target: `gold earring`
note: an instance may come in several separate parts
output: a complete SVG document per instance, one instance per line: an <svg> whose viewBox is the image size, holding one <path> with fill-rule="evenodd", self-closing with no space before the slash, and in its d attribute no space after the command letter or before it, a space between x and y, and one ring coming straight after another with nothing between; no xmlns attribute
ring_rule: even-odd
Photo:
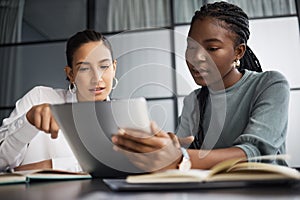
<svg viewBox="0 0 300 200"><path fill-rule="evenodd" d="M236 66L239 67L240 66L240 62L239 58L236 62Z"/></svg>
<svg viewBox="0 0 300 200"><path fill-rule="evenodd" d="M238 59L236 60L235 60L233 64L234 66L234 67L238 68L240 65L240 60Z"/></svg>

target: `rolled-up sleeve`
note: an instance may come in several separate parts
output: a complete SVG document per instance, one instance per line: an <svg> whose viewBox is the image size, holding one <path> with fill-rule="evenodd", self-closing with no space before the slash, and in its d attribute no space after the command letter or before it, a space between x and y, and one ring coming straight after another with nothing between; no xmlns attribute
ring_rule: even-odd
<svg viewBox="0 0 300 200"><path fill-rule="evenodd" d="M25 115L24 115L12 122L12 123L2 127L1 126L2 132L0 147L0 171L4 170L8 168L13 168L19 165L21 162L25 153L27 145L38 133L38 130L28 122Z"/></svg>
<svg viewBox="0 0 300 200"><path fill-rule="evenodd" d="M3 120L3 124L0 128L0 171L1 171L18 166L22 161L25 154L28 143L37 135L39 131L33 126L29 123L26 117L26 112L35 104L33 103L39 102L39 94L40 92L38 86L29 92L22 98L16 102L15 108L8 118Z"/></svg>

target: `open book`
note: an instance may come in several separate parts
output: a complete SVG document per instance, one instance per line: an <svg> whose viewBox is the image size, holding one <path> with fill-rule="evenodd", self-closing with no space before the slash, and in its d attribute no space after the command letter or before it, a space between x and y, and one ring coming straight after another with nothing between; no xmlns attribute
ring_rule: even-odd
<svg viewBox="0 0 300 200"><path fill-rule="evenodd" d="M244 159L231 159L222 162L216 165L210 170L203 170L193 169L185 172L177 170L168 170L161 172L155 172L150 174L136 175L127 176L126 181L128 183L172 183L195 182L205 182L228 181L257 181L282 180L287 179L296 180L300 180L300 173L295 169L285 166L278 165L266 163L256 162L248 162ZM260 157L260 159L269 159L269 157Z"/></svg>
<svg viewBox="0 0 300 200"><path fill-rule="evenodd" d="M34 170L18 171L10 173L0 173L0 185L3 184L24 183L30 182L36 180L60 180L85 179L89 179L93 177L88 173L84 172L74 172L61 170L49 169L41 169L39 170Z"/></svg>

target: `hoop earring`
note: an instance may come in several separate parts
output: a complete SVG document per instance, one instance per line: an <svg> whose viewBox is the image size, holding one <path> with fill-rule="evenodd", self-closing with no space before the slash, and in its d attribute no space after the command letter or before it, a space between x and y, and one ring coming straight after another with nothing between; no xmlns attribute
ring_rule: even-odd
<svg viewBox="0 0 300 200"><path fill-rule="evenodd" d="M77 87L75 83L70 83L68 87L68 88L70 92L70 93L75 94L77 90Z"/></svg>
<svg viewBox="0 0 300 200"><path fill-rule="evenodd" d="M115 77L113 77L114 82L115 80L115 85L111 88L114 89L117 87L118 83L118 79Z"/></svg>

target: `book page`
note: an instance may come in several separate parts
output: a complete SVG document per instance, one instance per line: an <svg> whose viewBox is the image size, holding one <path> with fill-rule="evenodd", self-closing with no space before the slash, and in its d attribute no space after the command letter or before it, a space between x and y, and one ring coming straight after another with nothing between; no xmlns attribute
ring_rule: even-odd
<svg viewBox="0 0 300 200"><path fill-rule="evenodd" d="M192 182L201 182L224 181L236 181L259 180L289 179L300 179L300 174L297 170L290 168L286 166L282 166L273 164L256 162L247 162L254 159L263 160L282 159L286 158L286 155L282 155L280 156L262 156L249 159L241 158L237 158L226 160L217 164L209 170L192 169L186 172L183 172L179 170L168 170L161 172L156 172L148 174L140 175L132 175L127 177L126 181L129 183L169 183Z"/></svg>
<svg viewBox="0 0 300 200"><path fill-rule="evenodd" d="M76 172L60 170L50 169L43 169L41 170L34 170L18 171L13 173L16 173L21 174L27 177L27 179L46 179L44 180L55 179L55 180L59 179L63 180L64 179L88 179L93 177L88 173L84 172Z"/></svg>
<svg viewBox="0 0 300 200"><path fill-rule="evenodd" d="M284 160L289 158L289 156L285 154L281 154L283 155L270 155L260 156L248 158L235 158L226 160L217 164L213 167L211 168L211 172L207 178L208 179L216 174L225 173L233 170L233 168L237 169L237 166L241 166L240 167L247 165L252 165L253 163L260 164L266 164L263 166L277 166L279 165L275 165L258 162L251 162L249 161L259 160L257 161L270 160L277 160L281 159ZM248 171L250 170L249 168Z"/></svg>
<svg viewBox="0 0 300 200"><path fill-rule="evenodd" d="M273 164L261 163L250 162L247 162L243 163L239 163L233 166L226 171L231 172L251 172L251 174L255 173L265 173L280 174L285 177L289 178L300 179L300 173L295 169L285 166L277 165Z"/></svg>
<svg viewBox="0 0 300 200"><path fill-rule="evenodd" d="M194 169L187 171L184 172L176 169L172 170L168 170L161 172L155 172L150 174L138 175L133 175L129 176L126 178L126 182L131 183L171 183L190 182L200 182L202 181L209 175L210 171L208 170L200 170Z"/></svg>
<svg viewBox="0 0 300 200"><path fill-rule="evenodd" d="M285 179L300 179L300 173L295 169L291 168L287 166L283 166L269 163L253 162L247 162L247 159L231 159L225 161L218 164L212 168L211 172L205 181L235 181L239 180L243 181L252 180L264 180ZM262 160L268 159L275 156L263 156L261 157L256 157ZM277 159L284 159L283 155Z"/></svg>
<svg viewBox="0 0 300 200"><path fill-rule="evenodd" d="M21 183L25 183L26 181L26 177L20 174L8 173L0 173L0 185L5 184L10 184Z"/></svg>

